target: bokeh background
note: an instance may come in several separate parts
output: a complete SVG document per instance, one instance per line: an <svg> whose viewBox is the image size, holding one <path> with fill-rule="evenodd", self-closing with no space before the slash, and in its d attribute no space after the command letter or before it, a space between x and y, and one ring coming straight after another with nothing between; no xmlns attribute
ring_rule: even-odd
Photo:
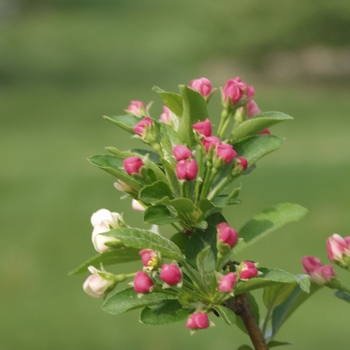
<svg viewBox="0 0 350 350"><path fill-rule="evenodd" d="M256 100L262 110L280 110L293 116L296 120L273 127L273 132L286 138L286 144L281 150L260 161L257 169L243 180L242 204L224 212L231 225L238 228L250 217L270 205L288 201L306 206L310 212L303 221L283 228L237 258L258 260L262 266L281 267L293 273L301 272L300 258L305 255L317 255L326 263L325 239L332 233L350 235L350 193L349 189L350 149L350 2L345 0L285 0L245 1L223 0L0 0L0 199L1 203L0 286L0 350L73 349L206 349L235 349L248 339L235 327L230 327L215 319L216 327L190 336L183 323L154 328L138 323L138 311L114 317L100 310L101 301L85 296L81 286L87 275L68 277L68 272L95 254L90 239L92 228L89 221L92 213L102 207L124 213L127 222L142 226L141 214L130 211L130 200L120 200L120 194L113 187L114 178L88 164L86 157L104 152L105 145L125 149L135 144L128 135L100 117L121 114L132 99L155 102L152 112L154 119L161 113L161 100L150 88L155 85L176 92L178 84L188 84L191 79L206 76L217 86L223 86L228 79L239 76L256 89ZM289 320L276 339L294 342L295 349L347 349L349 342L350 306L332 296L332 291L323 288ZM220 113L220 99L218 94L211 102L212 116ZM339 275L349 284L349 276L338 270ZM128 265L116 268L123 271L135 268Z"/></svg>

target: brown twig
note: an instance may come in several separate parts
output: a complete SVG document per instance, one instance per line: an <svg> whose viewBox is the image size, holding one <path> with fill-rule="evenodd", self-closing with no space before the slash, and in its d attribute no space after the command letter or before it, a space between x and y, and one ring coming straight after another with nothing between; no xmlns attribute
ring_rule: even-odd
<svg viewBox="0 0 350 350"><path fill-rule="evenodd" d="M226 301L226 306L229 308L237 315L241 318L252 342L255 350L268 350L268 347L263 336L252 311L252 309L245 293L243 293L238 295L233 298Z"/></svg>

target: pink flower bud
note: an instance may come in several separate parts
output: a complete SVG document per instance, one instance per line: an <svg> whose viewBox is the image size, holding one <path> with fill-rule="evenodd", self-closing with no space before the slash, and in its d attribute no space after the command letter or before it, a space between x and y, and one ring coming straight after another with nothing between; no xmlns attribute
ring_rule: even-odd
<svg viewBox="0 0 350 350"><path fill-rule="evenodd" d="M138 293L143 293L141 294L147 293L152 291L152 288L154 284L151 278L143 271L138 271L134 279L134 291Z"/></svg>
<svg viewBox="0 0 350 350"><path fill-rule="evenodd" d="M207 137L210 136L212 131L211 124L210 120L207 117L205 121L198 122L192 125L193 129L194 129L200 133L202 135Z"/></svg>
<svg viewBox="0 0 350 350"><path fill-rule="evenodd" d="M233 291L234 286L236 282L236 274L232 272L230 272L222 277L219 283L219 285L218 290L223 293L229 293Z"/></svg>
<svg viewBox="0 0 350 350"><path fill-rule="evenodd" d="M243 157L239 157L238 160L238 166L242 167L243 169L243 171L247 169L248 165L248 163L247 159Z"/></svg>
<svg viewBox="0 0 350 350"><path fill-rule="evenodd" d="M270 130L266 128L267 129L265 129L258 133L260 135L266 134L270 134Z"/></svg>
<svg viewBox="0 0 350 350"><path fill-rule="evenodd" d="M83 285L83 288L86 293L91 296L95 298L97 298L102 297L105 293L111 286L115 284L115 280L114 282L113 279L109 279L102 277L105 275L110 275L107 273L102 273L93 266L89 266L88 268L91 273L92 273L85 281ZM98 274L101 273L101 275Z"/></svg>
<svg viewBox="0 0 350 350"><path fill-rule="evenodd" d="M335 273L334 268L330 265L322 265L320 261L317 257L310 256L306 256L302 258L302 263L304 272L310 275L312 281L316 283L317 284L322 285L330 281L330 279L335 277Z"/></svg>
<svg viewBox="0 0 350 350"><path fill-rule="evenodd" d="M254 100L252 100L247 103L247 115L246 113L247 118L249 118L255 115L260 113L261 112L258 106Z"/></svg>
<svg viewBox="0 0 350 350"><path fill-rule="evenodd" d="M170 109L166 106L161 107L163 108L163 112L160 116L160 121L161 121L166 124L170 125L171 121L171 117L172 113Z"/></svg>
<svg viewBox="0 0 350 350"><path fill-rule="evenodd" d="M136 211L142 211L142 212L146 210L146 209L140 202L135 199L132 199L132 209Z"/></svg>
<svg viewBox="0 0 350 350"><path fill-rule="evenodd" d="M190 83L190 88L191 88L197 91L205 97L207 97L210 93L212 89L212 85L210 81L207 79L203 77L201 78L192 80Z"/></svg>
<svg viewBox="0 0 350 350"><path fill-rule="evenodd" d="M238 76L234 79L230 79L226 84L223 90L223 98L226 104L229 100L232 105L234 105L238 102L244 97L248 98L252 98L254 95L254 87L250 86L243 82L241 80Z"/></svg>
<svg viewBox="0 0 350 350"><path fill-rule="evenodd" d="M144 114L145 116L146 108L145 104L141 101L133 100L130 104L126 110L129 113L134 115L138 117L142 117Z"/></svg>
<svg viewBox="0 0 350 350"><path fill-rule="evenodd" d="M245 281L257 276L259 273L254 263L249 261L245 261L247 262L242 262L239 267L239 279Z"/></svg>
<svg viewBox="0 0 350 350"><path fill-rule="evenodd" d="M223 222L217 225L218 239L220 241L224 244L226 244L232 249L236 244L238 240L238 235L237 231L231 228L226 222Z"/></svg>
<svg viewBox="0 0 350 350"><path fill-rule="evenodd" d="M161 270L160 277L164 282L170 286L174 286L179 284L181 281L182 277L182 273L178 266L174 264L163 264Z"/></svg>
<svg viewBox="0 0 350 350"><path fill-rule="evenodd" d="M197 178L198 166L195 160L194 159L190 159L188 160L182 160L177 163L176 168L176 174L178 179L180 180L182 179L187 181L191 181Z"/></svg>
<svg viewBox="0 0 350 350"><path fill-rule="evenodd" d="M178 145L173 148L173 152L174 156L177 161L186 160L189 158L191 158L193 155L191 151L186 146L180 145Z"/></svg>
<svg viewBox="0 0 350 350"><path fill-rule="evenodd" d="M133 127L133 130L140 136L144 136L145 132L146 132L146 128L150 127L150 126L154 125L154 120L149 117L145 117L138 123Z"/></svg>
<svg viewBox="0 0 350 350"><path fill-rule="evenodd" d="M150 270L157 266L158 262L158 256L156 252L154 250L150 249L144 249L140 251L139 250L139 255L141 255L142 262L145 267Z"/></svg>
<svg viewBox="0 0 350 350"><path fill-rule="evenodd" d="M221 140L218 137L214 136L203 137L202 143L205 148L207 153L209 152L210 148L216 148L217 146L221 144Z"/></svg>
<svg viewBox="0 0 350 350"><path fill-rule="evenodd" d="M193 313L189 318L187 322L186 327L192 330L194 330L205 329L209 327L209 321L207 313L201 313L195 312L197 313Z"/></svg>
<svg viewBox="0 0 350 350"><path fill-rule="evenodd" d="M236 156L237 154L234 150L231 145L227 144L219 144L216 150L216 156L219 160L219 158L223 159L224 163L227 164L231 163Z"/></svg>
<svg viewBox="0 0 350 350"><path fill-rule="evenodd" d="M327 250L329 259L334 263L338 263L340 266L344 267L348 267L350 264L350 236L344 237L345 238L342 237L338 234L333 234L332 236L327 239Z"/></svg>
<svg viewBox="0 0 350 350"><path fill-rule="evenodd" d="M124 159L123 163L124 169L129 175L131 175L135 173L139 174L140 168L145 165L144 164L140 158L136 156L132 156L134 157L129 157Z"/></svg>

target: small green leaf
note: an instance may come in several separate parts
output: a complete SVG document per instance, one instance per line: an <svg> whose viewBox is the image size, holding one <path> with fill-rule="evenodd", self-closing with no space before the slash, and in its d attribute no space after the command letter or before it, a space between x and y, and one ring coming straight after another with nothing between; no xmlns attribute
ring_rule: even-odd
<svg viewBox="0 0 350 350"><path fill-rule="evenodd" d="M296 277L293 275L281 269L273 268L259 268L259 271L263 273L263 274L248 280L249 281L238 281L235 287L235 294L239 294L245 292L275 284L282 283L296 283Z"/></svg>
<svg viewBox="0 0 350 350"><path fill-rule="evenodd" d="M176 260L182 262L184 258L179 248L173 242L168 239L153 232L148 231L135 228L117 228L119 229L114 229L103 235L114 237L118 239L126 245L126 246L138 249L144 249L149 248L161 253L162 257Z"/></svg>
<svg viewBox="0 0 350 350"><path fill-rule="evenodd" d="M141 259L138 253L140 249L128 248L123 248L121 249L111 249L104 252L90 259L71 272L70 271L69 275L73 275L85 272L87 272L87 268L92 265L97 268L101 268L100 267L101 262L104 266L108 265L124 263L134 261Z"/></svg>
<svg viewBox="0 0 350 350"><path fill-rule="evenodd" d="M147 203L156 204L162 201L162 199L167 198L173 199L173 194L171 189L170 189L169 185L162 181L157 181L148 186L143 187L139 194L139 196L140 200Z"/></svg>
<svg viewBox="0 0 350 350"><path fill-rule="evenodd" d="M271 207L256 215L242 227L239 233L239 237L244 239L233 249L232 255L242 251L246 248L265 236L270 233L288 223L295 222L299 220L306 215L307 209L299 205L290 203L282 203L272 207Z"/></svg>
<svg viewBox="0 0 350 350"><path fill-rule="evenodd" d="M126 173L123 169L123 159L119 157L111 155L96 155L88 159L92 164L106 171L119 179L127 184L133 188L137 190L141 189L143 185L142 183L136 180L131 176Z"/></svg>
<svg viewBox="0 0 350 350"><path fill-rule="evenodd" d="M313 283L310 289L310 293L306 293L301 289L299 285L295 286L293 291L285 301L274 309L272 315L272 336L274 336L283 324L296 309L322 287L322 286Z"/></svg>
<svg viewBox="0 0 350 350"><path fill-rule="evenodd" d="M175 243L180 249L184 254L187 245L190 238L191 237L187 236L184 232L177 232L171 237L171 241Z"/></svg>
<svg viewBox="0 0 350 350"><path fill-rule="evenodd" d="M121 291L116 292L115 294L109 296L104 302L102 306L102 309L107 312L114 315L120 314L127 311L138 308L155 305L165 300L172 300L177 299L177 297L169 294L154 292L143 294L140 299L138 295L132 288L128 288Z"/></svg>
<svg viewBox="0 0 350 350"><path fill-rule="evenodd" d="M133 127L143 119L141 118L139 118L134 115L128 114L129 115L119 116L114 116L110 117L104 116L104 118L108 120L117 125L123 129L131 133L135 134L134 130L133 132Z"/></svg>
<svg viewBox="0 0 350 350"><path fill-rule="evenodd" d="M176 197L181 197L181 188L180 183L177 177L175 170L175 166L170 162L164 159L161 159L162 163L166 172L167 177L169 181L169 183Z"/></svg>
<svg viewBox="0 0 350 350"><path fill-rule="evenodd" d="M182 105L182 99L181 95L170 92L167 92L156 86L152 88L152 90L159 94L163 101L166 106L175 114L181 118L183 110Z"/></svg>
<svg viewBox="0 0 350 350"><path fill-rule="evenodd" d="M226 324L231 325L236 323L236 316L234 312L230 309L224 306L220 305L217 305L212 308L220 315L220 316Z"/></svg>
<svg viewBox="0 0 350 350"><path fill-rule="evenodd" d="M348 292L337 290L339 291L337 291L333 294L338 298L347 302L350 303L350 293L346 293Z"/></svg>
<svg viewBox="0 0 350 350"><path fill-rule="evenodd" d="M253 348L247 345L243 345L241 346L236 350L253 350Z"/></svg>
<svg viewBox="0 0 350 350"><path fill-rule="evenodd" d="M275 124L283 121L292 120L293 118L281 112L277 112L271 111L273 112L263 112L250 118L246 120L234 127L231 136L230 134L231 143L234 144L250 136L256 135L261 131L265 129L270 127Z"/></svg>
<svg viewBox="0 0 350 350"><path fill-rule="evenodd" d="M270 153L279 149L283 145L284 141L282 138L272 135L261 135L259 136L253 136L235 144L234 148L237 153L238 157L243 157L247 159L249 167L254 164L257 160Z"/></svg>
<svg viewBox="0 0 350 350"><path fill-rule="evenodd" d="M285 342L277 341L273 340L273 341L268 342L268 344L267 344L269 348L280 346L288 345L292 345L294 343L289 342Z"/></svg>
<svg viewBox="0 0 350 350"><path fill-rule="evenodd" d="M178 220L171 212L168 207L162 204L158 204L153 206L148 207L144 213L144 221L149 223L151 224L160 225L164 225L173 223L178 221Z"/></svg>
<svg viewBox="0 0 350 350"><path fill-rule="evenodd" d="M205 120L208 116L208 112L206 100L204 98L200 93L184 85L179 85L180 93L183 100L183 112L182 117L180 121L178 132L180 138L183 144L187 145L187 147L192 148L195 143L195 139L193 130L192 125L197 122Z"/></svg>
<svg viewBox="0 0 350 350"><path fill-rule="evenodd" d="M140 322L149 325L161 325L173 323L187 319L189 315L194 311L192 310L186 309L185 310L177 300L165 300L161 302L154 308L145 307L141 312L140 317Z"/></svg>
<svg viewBox="0 0 350 350"><path fill-rule="evenodd" d="M208 292L214 289L216 285L216 278L214 273L215 269L216 259L216 255L211 248L211 246L207 246L200 252L197 255L196 263L200 274L202 279L202 283L205 287Z"/></svg>
<svg viewBox="0 0 350 350"><path fill-rule="evenodd" d="M191 213L193 212L195 208L192 201L186 198L177 198L175 199L163 202L163 203L171 206L177 210L177 212L187 213Z"/></svg>
<svg viewBox="0 0 350 350"><path fill-rule="evenodd" d="M161 163L160 158L158 154L152 151L145 149L132 149L132 154L137 154L141 156L146 156L147 154L149 158L153 163L157 164L159 164Z"/></svg>

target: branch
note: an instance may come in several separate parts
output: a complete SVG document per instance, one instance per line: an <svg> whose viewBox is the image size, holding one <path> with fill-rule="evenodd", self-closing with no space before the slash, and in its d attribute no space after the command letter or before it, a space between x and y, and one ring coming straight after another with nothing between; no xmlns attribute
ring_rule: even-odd
<svg viewBox="0 0 350 350"><path fill-rule="evenodd" d="M248 300L246 295L247 294L243 293L236 296L232 299L226 300L226 306L229 308L237 315L241 318L252 342L255 350L268 350L268 347L263 336L255 318Z"/></svg>

